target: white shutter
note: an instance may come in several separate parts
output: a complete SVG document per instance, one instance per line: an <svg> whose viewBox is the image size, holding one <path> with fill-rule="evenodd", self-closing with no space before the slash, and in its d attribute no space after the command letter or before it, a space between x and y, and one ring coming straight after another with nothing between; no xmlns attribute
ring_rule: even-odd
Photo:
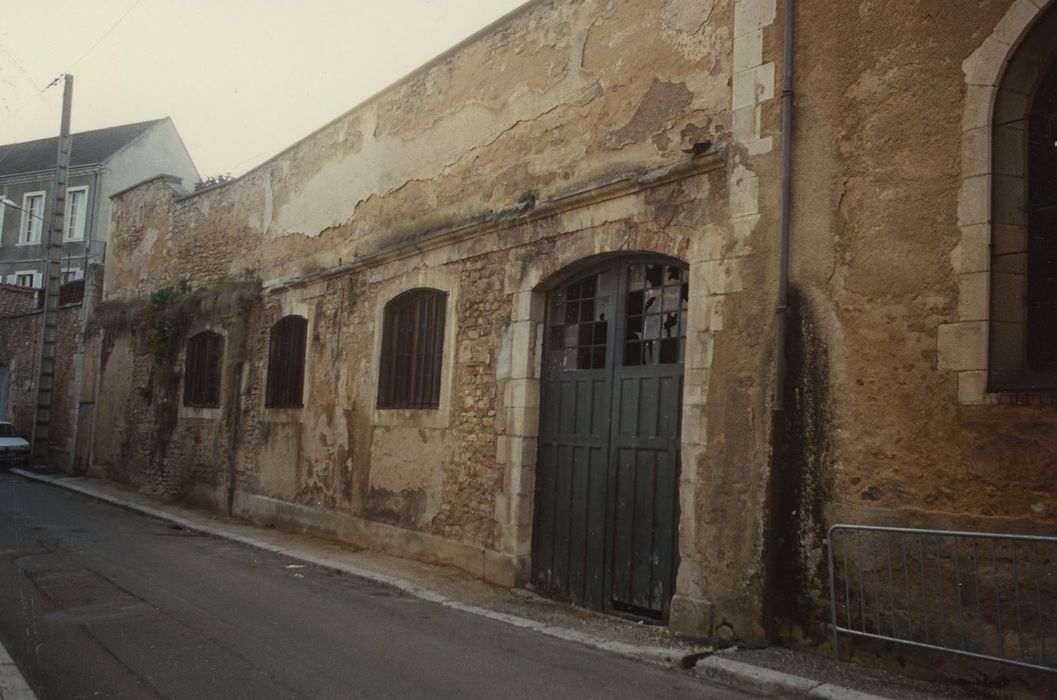
<svg viewBox="0 0 1057 700"><path fill-rule="evenodd" d="M6 275L5 282L8 284L14 285L17 284L17 275L13 274Z"/></svg>
<svg viewBox="0 0 1057 700"><path fill-rule="evenodd" d="M35 272L33 277L34 282L33 284L34 288L39 289L43 287L43 275L39 272Z"/></svg>

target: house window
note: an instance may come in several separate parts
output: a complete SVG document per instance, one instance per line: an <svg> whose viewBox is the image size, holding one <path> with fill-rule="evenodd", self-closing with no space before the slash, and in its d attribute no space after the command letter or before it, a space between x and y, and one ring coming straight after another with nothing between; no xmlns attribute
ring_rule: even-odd
<svg viewBox="0 0 1057 700"><path fill-rule="evenodd" d="M419 289L406 292L391 301L385 306L379 388L378 409L434 409L439 407L445 312L447 294L436 290Z"/></svg>
<svg viewBox="0 0 1057 700"><path fill-rule="evenodd" d="M1046 13L1017 49L999 86L993 116L992 230L991 234L989 388L993 391L1024 391L1057 389L1057 62L1054 37L1057 30L1057 7Z"/></svg>
<svg viewBox="0 0 1057 700"><path fill-rule="evenodd" d="M83 271L78 268L70 268L61 270L61 284L65 284L83 279Z"/></svg>
<svg viewBox="0 0 1057 700"><path fill-rule="evenodd" d="M45 192L26 193L23 198L22 217L18 242L21 245L40 244L44 220L44 202Z"/></svg>
<svg viewBox="0 0 1057 700"><path fill-rule="evenodd" d="M192 336L187 342L184 375L184 405L190 407L220 407L221 372L223 352L223 337L216 333L205 331Z"/></svg>
<svg viewBox="0 0 1057 700"><path fill-rule="evenodd" d="M85 235L87 216L87 187L68 188L67 192L65 218L65 239L71 241L84 239Z"/></svg>
<svg viewBox="0 0 1057 700"><path fill-rule="evenodd" d="M35 283L36 273L32 272L21 272L15 274L15 284L20 287L35 288Z"/></svg>
<svg viewBox="0 0 1057 700"><path fill-rule="evenodd" d="M303 390L307 329L308 323L306 319L300 316L291 315L281 319L271 329L269 358L266 391L266 408L299 408L303 406Z"/></svg>

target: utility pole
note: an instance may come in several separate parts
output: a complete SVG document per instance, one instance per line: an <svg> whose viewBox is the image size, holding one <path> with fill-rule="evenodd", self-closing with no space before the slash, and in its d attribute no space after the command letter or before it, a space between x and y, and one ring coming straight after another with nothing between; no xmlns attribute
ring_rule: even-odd
<svg viewBox="0 0 1057 700"><path fill-rule="evenodd" d="M64 227L67 180L72 146L70 132L70 123L72 104L73 76L68 74L63 76L64 80L63 104L54 181L51 200L51 222L48 228L46 249L45 300L42 319L41 340L39 346L39 373L37 385L37 401L31 438L34 463L48 463L51 431L55 373L55 360L58 337L58 315L62 244Z"/></svg>

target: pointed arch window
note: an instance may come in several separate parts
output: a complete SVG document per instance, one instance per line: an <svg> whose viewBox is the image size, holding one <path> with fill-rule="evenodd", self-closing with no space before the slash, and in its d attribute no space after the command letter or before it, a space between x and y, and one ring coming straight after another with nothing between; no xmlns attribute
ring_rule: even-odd
<svg viewBox="0 0 1057 700"><path fill-rule="evenodd" d="M1053 60L1035 95L1027 121L1028 194L1026 212L1028 230L1027 253L1027 365L1034 371L1057 372L1057 60Z"/></svg>
<svg viewBox="0 0 1057 700"><path fill-rule="evenodd" d="M997 89L992 124L990 302L989 324L988 383L990 391L1015 392L1057 389L1057 37L1057 4L1040 17L1012 57Z"/></svg>

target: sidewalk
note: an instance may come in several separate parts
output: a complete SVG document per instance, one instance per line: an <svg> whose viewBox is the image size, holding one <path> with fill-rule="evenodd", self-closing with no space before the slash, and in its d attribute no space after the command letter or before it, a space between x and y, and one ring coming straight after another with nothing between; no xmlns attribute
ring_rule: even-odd
<svg viewBox="0 0 1057 700"><path fill-rule="evenodd" d="M36 696L30 688L21 673L4 647L0 644L0 700L36 700Z"/></svg>
<svg viewBox="0 0 1057 700"><path fill-rule="evenodd" d="M661 665L690 670L702 677L757 694L781 697L846 698L857 700L876 698L963 698L957 689L867 671L823 657L782 649L716 651L710 647L674 636L666 627L637 623L551 601L524 590L497 588L459 570L416 562L312 537L264 528L154 499L128 488L103 480L40 474L14 468L14 474L76 492L167 521L184 528L285 555L299 561L385 584L418 598L572 642ZM0 675L1 700L34 696L9 695Z"/></svg>

